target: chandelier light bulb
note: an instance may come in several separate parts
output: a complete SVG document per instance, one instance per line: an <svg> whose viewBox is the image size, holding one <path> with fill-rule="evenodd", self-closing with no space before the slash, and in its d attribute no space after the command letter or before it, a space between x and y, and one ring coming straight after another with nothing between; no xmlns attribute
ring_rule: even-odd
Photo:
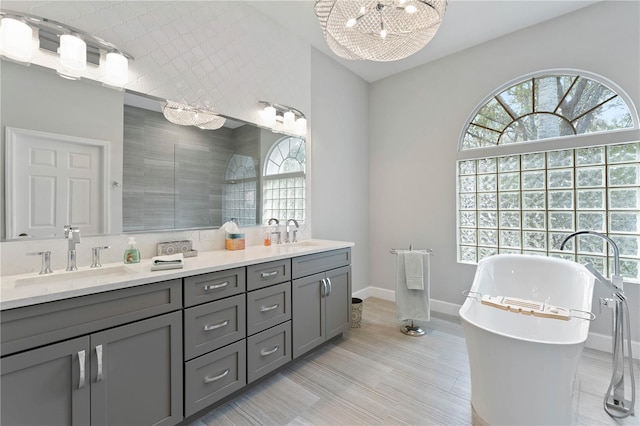
<svg viewBox="0 0 640 426"><path fill-rule="evenodd" d="M347 21L346 26L348 28L354 27L357 22L358 21L354 18L351 18Z"/></svg>
<svg viewBox="0 0 640 426"><path fill-rule="evenodd" d="M76 36L68 34L60 35L60 46L59 51L61 64L66 70L75 71L82 71L86 69L86 60L87 48L86 44L83 40Z"/></svg>
<svg viewBox="0 0 640 426"><path fill-rule="evenodd" d="M360 14L360 15L364 15L366 13L366 9L365 6L361 6L359 10Z"/></svg>
<svg viewBox="0 0 640 426"><path fill-rule="evenodd" d="M0 53L7 58L24 63L30 63L32 58L33 31L31 27L22 21L16 19L5 17L0 22Z"/></svg>
<svg viewBox="0 0 640 426"><path fill-rule="evenodd" d="M381 29L379 34L382 39L385 39L387 35L387 32L385 28L384 29L384 25L381 21Z"/></svg>
<svg viewBox="0 0 640 426"><path fill-rule="evenodd" d="M111 85L121 87L128 83L128 59L123 55L117 52L111 52L106 54L106 62L105 66L106 70L106 82Z"/></svg>
<svg viewBox="0 0 640 426"><path fill-rule="evenodd" d="M416 12L417 10L417 8L413 5L409 5L405 8L405 12L412 14Z"/></svg>

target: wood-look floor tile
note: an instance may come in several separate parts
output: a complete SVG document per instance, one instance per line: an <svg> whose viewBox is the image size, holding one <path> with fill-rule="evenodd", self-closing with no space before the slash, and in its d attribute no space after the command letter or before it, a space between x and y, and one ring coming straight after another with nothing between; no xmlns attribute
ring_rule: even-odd
<svg viewBox="0 0 640 426"><path fill-rule="evenodd" d="M279 373L197 420L190 426L299 425L464 425L487 426L471 406L471 382L466 346L459 319L455 317L432 314L432 321L423 326L427 333L422 337L410 337L399 332L403 323L396 319L394 302L371 298L364 301L362 327L347 331L343 338L335 340L291 364ZM578 368L576 405L578 425L640 425L639 415L615 421L602 410L602 400L611 376L611 354L585 349ZM636 387L640 386L640 363L635 361Z"/></svg>

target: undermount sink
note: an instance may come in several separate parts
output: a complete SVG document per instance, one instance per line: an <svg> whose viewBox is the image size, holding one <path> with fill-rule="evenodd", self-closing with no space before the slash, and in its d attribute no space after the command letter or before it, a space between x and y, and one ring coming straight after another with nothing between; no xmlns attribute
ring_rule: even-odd
<svg viewBox="0 0 640 426"><path fill-rule="evenodd" d="M34 276L18 279L14 282L16 286L25 285L33 285L59 283L68 282L86 279L95 280L102 280L126 276L137 273L137 271L125 265L116 265L116 266L96 268L76 271L67 271L55 272L51 274Z"/></svg>
<svg viewBox="0 0 640 426"><path fill-rule="evenodd" d="M301 241L293 243L287 243L286 246L297 247L303 247L320 246L321 244L322 243L316 241L310 240L303 240L305 241Z"/></svg>

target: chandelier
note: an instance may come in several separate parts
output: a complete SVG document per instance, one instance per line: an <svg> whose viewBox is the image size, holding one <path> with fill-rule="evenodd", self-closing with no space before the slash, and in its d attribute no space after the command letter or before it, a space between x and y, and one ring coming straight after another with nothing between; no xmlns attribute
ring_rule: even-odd
<svg viewBox="0 0 640 426"><path fill-rule="evenodd" d="M214 130L222 127L226 120L226 118L212 112L189 106L168 100L162 103L162 111L164 116L169 122L180 125L190 125L207 130Z"/></svg>
<svg viewBox="0 0 640 426"><path fill-rule="evenodd" d="M317 0L315 4L315 12L318 18L328 45L334 53L343 58L353 60L392 61L406 58L421 49L433 38L441 23L447 6L447 0Z"/></svg>

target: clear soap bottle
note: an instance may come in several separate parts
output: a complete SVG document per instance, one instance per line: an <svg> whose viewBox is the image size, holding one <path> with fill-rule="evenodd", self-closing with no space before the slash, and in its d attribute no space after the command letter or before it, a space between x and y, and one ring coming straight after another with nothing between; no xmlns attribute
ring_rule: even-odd
<svg viewBox="0 0 640 426"><path fill-rule="evenodd" d="M124 253L124 263L127 264L140 263L140 254L139 250L136 245L135 239L131 236L128 241L128 246Z"/></svg>

